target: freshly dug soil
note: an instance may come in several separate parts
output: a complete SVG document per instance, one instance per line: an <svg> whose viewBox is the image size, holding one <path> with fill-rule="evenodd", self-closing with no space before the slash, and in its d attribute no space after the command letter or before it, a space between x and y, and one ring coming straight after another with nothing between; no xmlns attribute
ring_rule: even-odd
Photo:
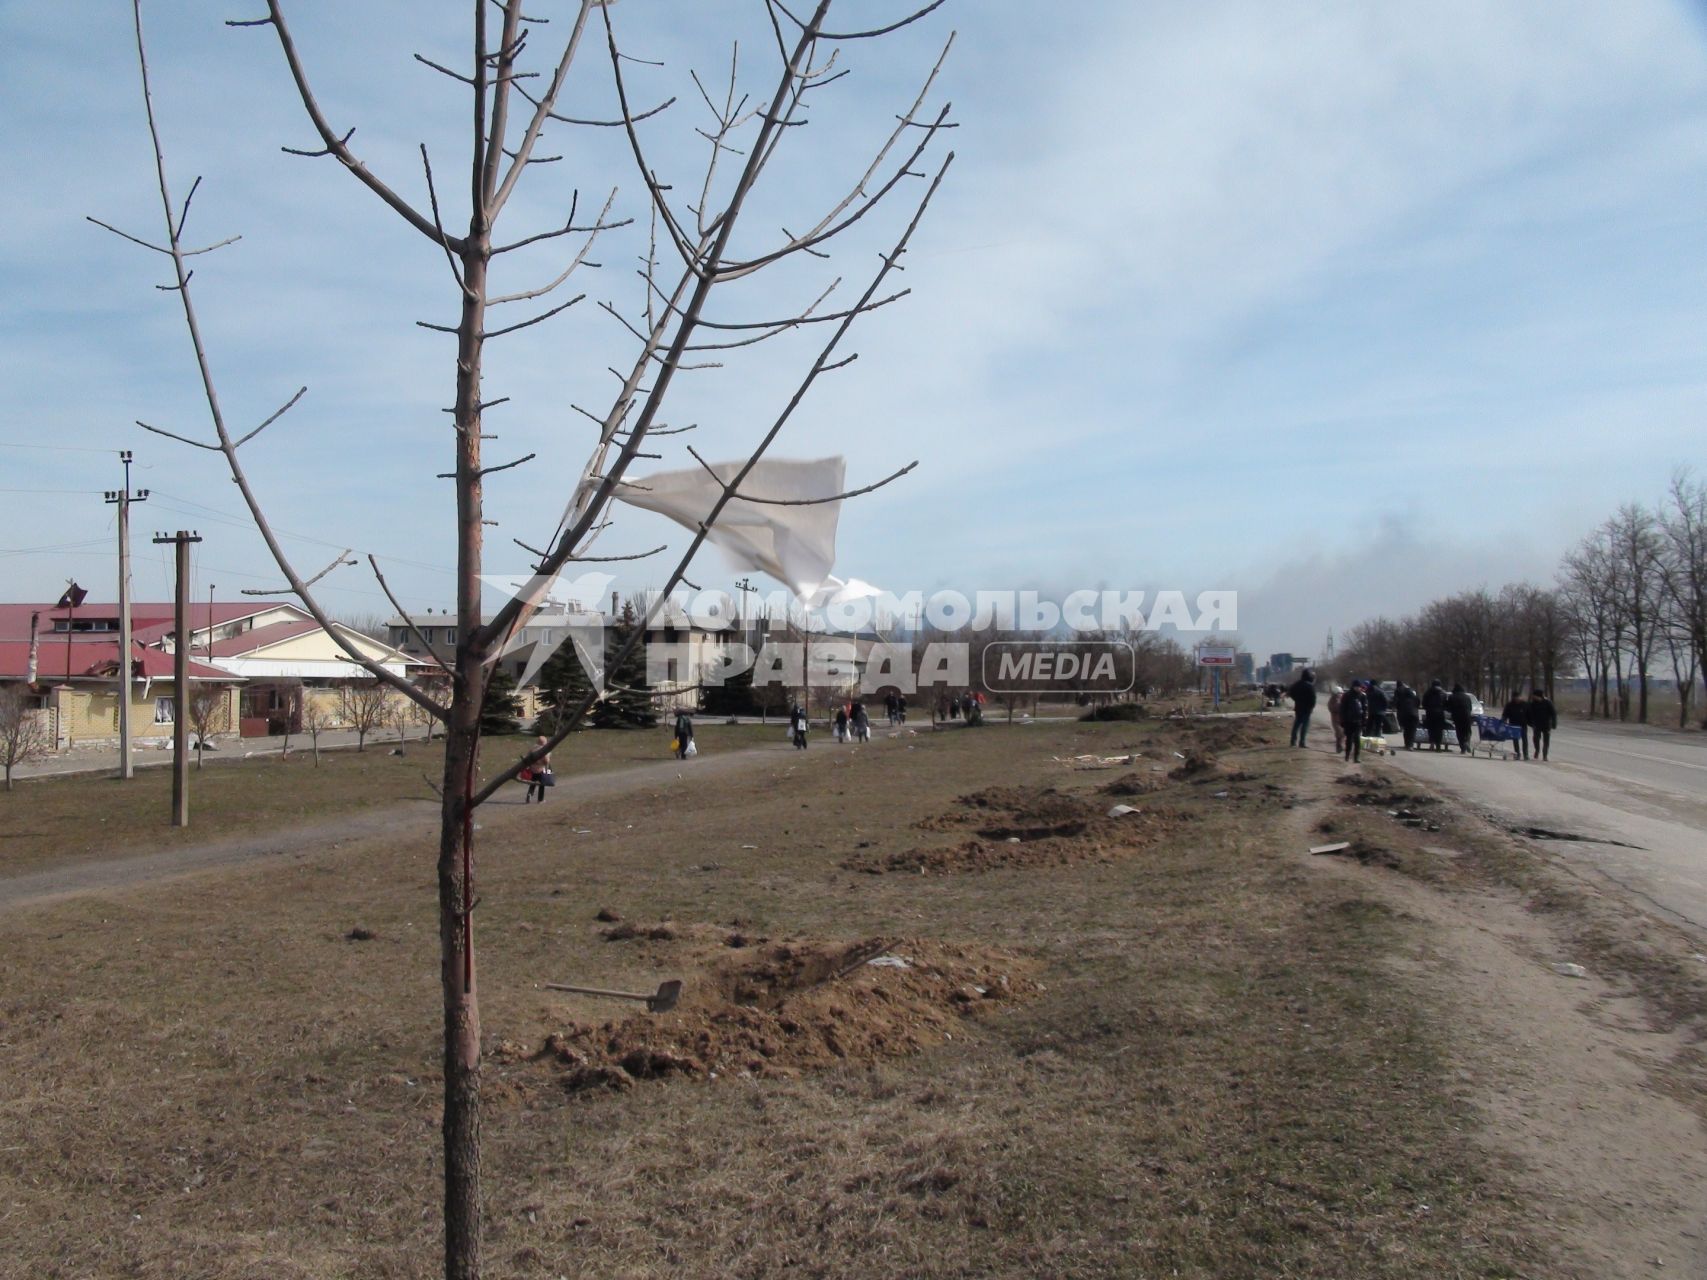
<svg viewBox="0 0 1707 1280"><path fill-rule="evenodd" d="M671 1077L774 1076L906 1055L948 1039L967 1017L1036 992L1027 960L998 950L913 939L871 938L850 944L808 939L760 940L736 947L726 931L688 928L679 935L690 939L675 958L686 984L680 1004L672 1011L597 1023L569 1022L534 1051L509 1042L498 1047L499 1061L533 1061L553 1070L566 1090L631 1087L636 1081Z"/></svg>
<svg viewBox="0 0 1707 1280"><path fill-rule="evenodd" d="M987 871L1004 867L1057 866L1086 861L1109 861L1134 854L1178 823L1176 817L1140 811L1117 818L1109 817L1100 799L1067 794L1052 788L999 787L961 797L954 809L916 823L923 830L952 831L970 830L970 838L952 844L882 852L858 852L841 862L843 868L872 874L901 873L938 874Z"/></svg>

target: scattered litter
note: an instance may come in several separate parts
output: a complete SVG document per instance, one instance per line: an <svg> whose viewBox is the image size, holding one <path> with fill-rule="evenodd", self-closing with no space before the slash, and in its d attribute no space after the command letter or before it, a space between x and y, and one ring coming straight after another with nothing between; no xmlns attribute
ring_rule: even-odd
<svg viewBox="0 0 1707 1280"><path fill-rule="evenodd" d="M1116 804L1108 810L1108 817L1122 817L1127 815L1142 812L1135 807L1125 804Z"/></svg>
<svg viewBox="0 0 1707 1280"><path fill-rule="evenodd" d="M751 844L744 844L739 847L744 850L756 850L758 846Z"/></svg>
<svg viewBox="0 0 1707 1280"><path fill-rule="evenodd" d="M1185 754L1176 750L1173 754L1177 759L1184 760L1187 758Z"/></svg>
<svg viewBox="0 0 1707 1280"><path fill-rule="evenodd" d="M875 957L866 962L869 966L886 968L907 969L912 967L909 961L900 956L886 953Z"/></svg>
<svg viewBox="0 0 1707 1280"><path fill-rule="evenodd" d="M1018 844L1022 842L1020 837L1016 836L1011 836L1006 838L1006 843L1013 844Z"/></svg>
<svg viewBox="0 0 1707 1280"><path fill-rule="evenodd" d="M578 835L581 834L590 834L592 833L591 829L581 829L573 829L573 833Z"/></svg>
<svg viewBox="0 0 1707 1280"><path fill-rule="evenodd" d="M1073 770L1091 770L1113 768L1133 763L1137 757L1132 754L1109 756L1103 756L1092 754L1084 754L1065 759L1058 757L1051 757L1055 762Z"/></svg>
<svg viewBox="0 0 1707 1280"><path fill-rule="evenodd" d="M1221 799L1227 798L1231 794L1227 791L1220 791L1213 794L1212 798Z"/></svg>
<svg viewBox="0 0 1707 1280"><path fill-rule="evenodd" d="M361 942L373 940L378 936L372 930L358 926L350 930L345 936L347 941Z"/></svg>
<svg viewBox="0 0 1707 1280"><path fill-rule="evenodd" d="M1551 966L1554 971L1562 976L1581 979L1587 977L1587 971L1583 966L1572 963L1557 963Z"/></svg>
<svg viewBox="0 0 1707 1280"><path fill-rule="evenodd" d="M1320 855L1331 854L1346 851L1351 847L1349 841L1342 841L1311 847L1309 851L1312 855Z"/></svg>

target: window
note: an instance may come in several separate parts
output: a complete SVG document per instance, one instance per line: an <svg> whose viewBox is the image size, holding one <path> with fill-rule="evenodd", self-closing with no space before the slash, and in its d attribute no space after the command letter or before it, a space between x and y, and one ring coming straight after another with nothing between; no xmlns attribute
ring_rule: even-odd
<svg viewBox="0 0 1707 1280"><path fill-rule="evenodd" d="M154 723L159 724L169 724L174 723L174 699L169 696L155 698Z"/></svg>

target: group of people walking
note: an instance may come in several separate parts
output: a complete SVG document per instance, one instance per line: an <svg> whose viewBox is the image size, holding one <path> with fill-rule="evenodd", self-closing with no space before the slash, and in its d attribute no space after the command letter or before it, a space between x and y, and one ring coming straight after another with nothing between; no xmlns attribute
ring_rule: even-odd
<svg viewBox="0 0 1707 1280"><path fill-rule="evenodd" d="M1422 750L1425 738L1429 751L1446 751L1445 732L1450 722L1461 754L1473 754L1475 700L1462 684L1455 684L1449 693L1438 678L1422 693L1398 680L1391 696L1372 680L1353 680L1349 686L1334 685L1326 706L1335 738L1335 751L1351 762L1360 762L1364 736L1385 736L1390 709L1406 750ZM1540 687L1533 688L1527 698L1514 693L1505 706L1501 718L1508 725L1522 731L1516 741L1522 759L1547 760L1552 731L1557 727L1557 709ZM1304 748L1318 696L1313 671L1305 670L1287 691L1295 710L1289 745Z"/></svg>

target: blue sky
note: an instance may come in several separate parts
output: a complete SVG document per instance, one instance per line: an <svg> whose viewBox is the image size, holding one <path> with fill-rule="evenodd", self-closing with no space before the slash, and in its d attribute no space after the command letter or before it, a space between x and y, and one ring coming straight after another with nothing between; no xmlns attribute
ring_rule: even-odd
<svg viewBox="0 0 1707 1280"><path fill-rule="evenodd" d="M954 0L882 47L864 46L764 193L753 243L823 204L904 102L951 29L959 33L937 95L955 102L955 167L907 262L912 297L855 330L859 363L827 380L778 445L780 455L846 454L855 484L918 458L915 474L843 512L839 570L893 588L1237 588L1252 645L1313 653L1325 632L1462 587L1549 576L1561 553L1621 501L1658 496L1674 464L1701 464L1707 358L1707 23L1682 0L1181 5L1115 0L1042 8L1006 0ZM309 397L257 444L252 461L276 523L310 570L343 546L379 553L410 608L450 603L448 454L449 340L414 327L454 307L442 258L331 164L280 155L310 138L269 33L223 28L251 5L154 5L149 39L174 186L202 172L191 235L244 241L202 261L195 285L224 399L236 420L258 420L304 382ZM0 3L0 159L17 180L2 193L0 355L12 393L0 446L0 467L0 596L52 597L69 575L111 596L110 513L97 492L118 478L108 451L129 446L156 497L136 528L199 527L198 592L274 581L215 458L142 433L131 420L202 429L189 348L154 261L84 222L87 213L152 236L158 220L129 31L129 6L104 0L70 21L54 6ZM460 92L408 55L456 61L466 5L369 3L288 7L328 115L401 191L419 197L418 142L431 147L443 189L455 189ZM497 451L541 457L493 484L493 569L513 567L502 547L548 534L587 446L570 403L597 404L626 348L596 298L633 306L635 241L612 238L580 285L589 301L494 356L486 394L515 397L489 419ZM700 153L688 65L722 76L735 33L755 90L769 71L756 3L624 4L611 11L628 49L668 65L634 70L637 97L685 96L648 133L666 177L696 186ZM773 414L802 350L779 345L742 365L684 380L669 417L701 423L701 448L730 456ZM640 194L614 137L564 133L510 213L520 234L561 217L569 189L638 212ZM764 315L841 271L854 291L901 210L828 264L732 294L725 315ZM384 612L373 582L349 568L324 593L334 611ZM609 536L611 551L682 539L655 517L631 512ZM571 101L592 113L608 109L609 70L589 55ZM138 594L165 595L164 562L139 538ZM517 281L553 275L549 251L524 264Z"/></svg>

